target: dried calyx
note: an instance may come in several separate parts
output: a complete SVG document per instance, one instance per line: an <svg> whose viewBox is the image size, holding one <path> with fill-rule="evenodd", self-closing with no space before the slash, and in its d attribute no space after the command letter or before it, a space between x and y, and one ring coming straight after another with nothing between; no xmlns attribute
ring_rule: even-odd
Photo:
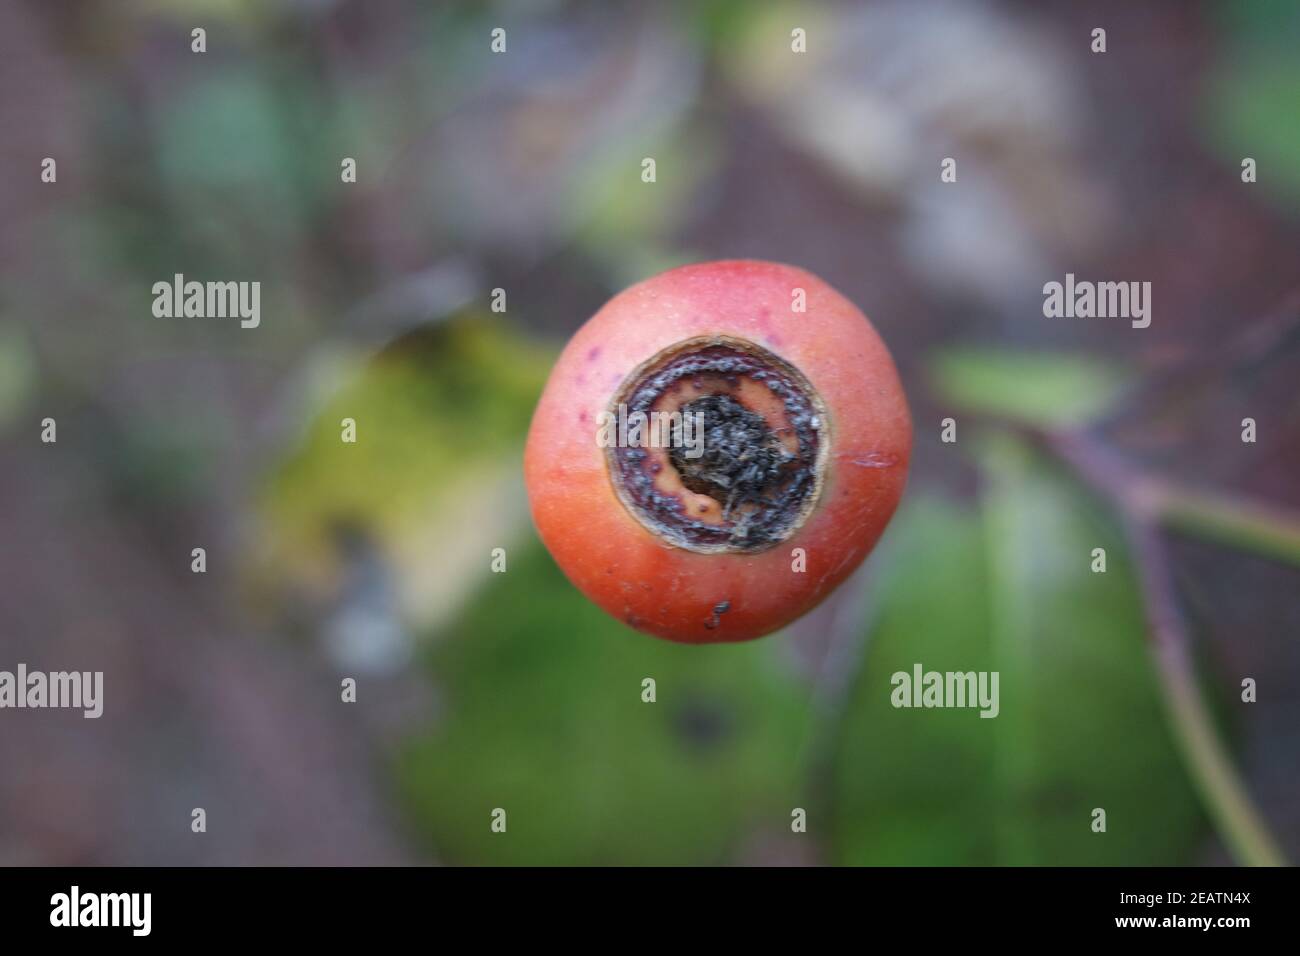
<svg viewBox="0 0 1300 956"><path fill-rule="evenodd" d="M669 422L667 448L647 443L615 445L606 450L611 480L624 506L646 527L675 546L702 553L761 551L789 538L803 523L819 497L830 438L824 404L805 377L793 365L750 341L724 335L686 340L664 350L632 372L612 398L610 413Z"/></svg>

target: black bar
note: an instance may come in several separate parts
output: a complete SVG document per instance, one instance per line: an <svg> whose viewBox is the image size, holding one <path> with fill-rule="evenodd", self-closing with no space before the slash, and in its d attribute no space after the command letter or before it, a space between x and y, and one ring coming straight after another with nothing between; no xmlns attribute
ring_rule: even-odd
<svg viewBox="0 0 1300 956"><path fill-rule="evenodd" d="M69 939L82 943L140 938L212 944L292 937L296 944L396 941L428 933L430 947L451 947L461 930L490 940L507 931L533 933L536 942L619 923L614 940L630 940L638 934L664 940L676 930L742 936L857 925L864 943L922 931L927 942L948 938L976 941L1099 938L1184 942L1196 937L1220 943L1280 934L1295 926L1297 878L1294 869L475 869L471 868L335 869L16 868L0 871L0 921L6 942ZM117 911L119 926L53 926L71 913L71 887L78 887L79 918ZM149 894L148 935L144 935L143 907L129 909L119 895L101 910L102 894ZM1120 920L1154 921L1147 925L1120 925Z"/></svg>

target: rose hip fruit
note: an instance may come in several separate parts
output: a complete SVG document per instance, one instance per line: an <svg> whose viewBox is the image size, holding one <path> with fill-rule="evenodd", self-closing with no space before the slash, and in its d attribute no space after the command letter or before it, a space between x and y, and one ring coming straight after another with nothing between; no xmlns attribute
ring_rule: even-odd
<svg viewBox="0 0 1300 956"><path fill-rule="evenodd" d="M890 354L866 317L820 278L792 266L760 261L719 261L681 267L636 284L613 298L572 337L553 370L532 420L525 456L525 474L533 518L543 541L565 574L590 600L632 627L676 642L703 643L750 640L788 624L823 600L870 553L895 510L905 485L911 446L911 422L905 397Z"/></svg>

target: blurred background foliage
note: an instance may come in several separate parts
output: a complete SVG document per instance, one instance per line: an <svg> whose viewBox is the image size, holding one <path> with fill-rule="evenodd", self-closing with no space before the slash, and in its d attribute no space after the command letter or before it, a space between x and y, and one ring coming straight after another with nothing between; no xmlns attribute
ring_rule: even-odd
<svg viewBox="0 0 1300 956"><path fill-rule="evenodd" d="M158 0L31 3L0 8L0 439L4 443L2 659L104 671L113 702L100 722L21 719L1 742L0 863L597 863L1084 864L1268 862L1300 853L1300 704L1295 509L1300 507L1300 316L1295 249L1300 248L1300 14L1293 3L930 3L412 3L393 0ZM878 552L828 603L783 633L741 647L682 648L637 634L593 608L565 581L531 531L518 468L528 420L555 354L579 323L624 285L681 262L726 257L784 259L819 273L865 309L895 353L913 406L918 438L908 499ZM1135 513L1163 520L1193 675L1168 674L1144 623L1150 589L1126 528ZM919 661L928 669L1000 671L1001 715L893 709L889 676ZM1043 319L1041 287L1065 275L1153 282L1154 323ZM262 324L152 318L150 285L174 276L262 282ZM1081 435L1124 462L1132 481L1108 484L1051 449ZM220 843L178 840L158 824L201 804L221 823ZM358 678L358 703L339 703L340 677ZM958 157L958 183L940 184L939 160ZM43 417L58 419L58 445L39 444ZM1245 676L1260 680L1259 703L1239 703ZM58 158L58 184L39 183L44 156ZM508 837L489 831L493 808L508 809ZM195 546L208 548L207 575L188 572ZM1242 157L1258 160L1259 183L1240 182ZM488 52L495 26L507 28L507 54ZM1259 421L1258 444L1239 441L1245 416ZM1097 25L1108 29L1108 53L1088 52ZM192 28L207 29L207 53L190 52ZM807 30L807 54L790 53L793 28ZM343 157L357 160L357 182L339 181ZM1094 547L1108 552L1106 574L1089 571ZM807 834L790 831L795 807L808 811ZM1104 836L1089 829L1096 806L1109 814ZM344 418L356 421L356 444L339 441Z"/></svg>

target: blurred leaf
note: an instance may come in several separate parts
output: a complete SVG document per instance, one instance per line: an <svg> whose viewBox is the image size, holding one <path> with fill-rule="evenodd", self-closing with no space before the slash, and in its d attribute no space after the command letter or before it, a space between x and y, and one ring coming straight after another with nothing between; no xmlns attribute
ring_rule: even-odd
<svg viewBox="0 0 1300 956"><path fill-rule="evenodd" d="M182 89L165 114L160 143L160 160L168 174L189 188L231 189L256 183L268 188L290 168L289 145L278 122L270 89L248 72L225 71L210 75L192 87Z"/></svg>
<svg viewBox="0 0 1300 956"><path fill-rule="evenodd" d="M291 259L290 246L300 242L325 173L337 174L337 161L322 162L304 139L304 130L316 130L318 105L305 81L284 83L279 91L268 79L272 72L227 69L215 72L179 90L159 119L158 158L169 201L175 205L201 248L219 262L262 266L266 255L274 255L277 261Z"/></svg>
<svg viewBox="0 0 1300 956"><path fill-rule="evenodd" d="M735 46L737 36L744 36L757 19L783 26L791 22L806 26L808 21L798 18L791 19L791 14L812 12L805 6L801 7L782 3L768 3L759 8L747 0L698 0L681 8L688 25L696 36L717 54L724 55Z"/></svg>
<svg viewBox="0 0 1300 956"><path fill-rule="evenodd" d="M653 142L644 141L639 148L624 141L592 161L582 176L575 181L566 206L579 239L588 254L618 270L627 281L647 273L624 267L625 257L655 255L664 238L680 228L703 181L716 167L718 159L717 139L706 129L692 130L689 136L665 134ZM642 182L642 159L650 156L656 160L656 182Z"/></svg>
<svg viewBox="0 0 1300 956"><path fill-rule="evenodd" d="M700 51L674 19L649 15L614 20L574 12L562 29L537 23L523 42L524 55L484 71L482 56L470 68L475 79L455 101L443 101L434 137L424 137L396 164L398 180L410 180L410 197L426 202L436 222L464 249L467 243L527 250L529 255L566 243L575 235L598 260L619 266L626 251L638 255L681 224L697 186L715 168L717 135L711 130L683 130L698 93L702 71ZM641 183L641 161L649 155L658 161L658 183ZM434 62L445 63L446 37L436 34ZM465 73L449 81L465 86Z"/></svg>
<svg viewBox="0 0 1300 956"><path fill-rule="evenodd" d="M989 489L980 515L935 501L915 502L899 521L900 559L885 586L881 615L840 732L832 790L835 848L840 861L853 864L1056 865L1184 864L1205 822L1167 726L1148 648L1140 599L1118 530L1073 485L1018 445L1000 444L988 450ZM981 719L978 709L894 709L890 676L919 664L927 671L996 671L1000 673L998 717ZM1106 548L1107 573L1091 573L1091 550ZM1093 808L1107 811L1107 833L1091 831Z"/></svg>
<svg viewBox="0 0 1300 956"><path fill-rule="evenodd" d="M1292 50L1300 41L1300 10L1293 0L1237 0L1230 4L1214 3L1205 5L1205 11L1211 22L1212 28L1229 42L1240 47L1274 46Z"/></svg>
<svg viewBox="0 0 1300 956"><path fill-rule="evenodd" d="M1083 356L1047 353L1017 353L999 349L968 348L943 352L930 364L931 379L940 398L962 409L1038 425L1055 426L1081 424L1098 416L1114 403L1126 381L1126 376L1109 365Z"/></svg>
<svg viewBox="0 0 1300 956"><path fill-rule="evenodd" d="M538 543L511 556L508 573L499 575L437 647L432 658L433 673L446 692L446 710L438 727L408 748L399 761L399 780L416 823L448 862L484 864L680 864L721 862L751 827L785 823L797 802L807 710L806 694L781 665L776 640L707 647L680 646L633 632L585 600L565 579ZM490 813L499 806L508 812L508 837L489 832ZM642 703L640 683L648 676L657 681L657 703Z"/></svg>
<svg viewBox="0 0 1300 956"><path fill-rule="evenodd" d="M269 577L286 576L307 587L327 581L334 566L335 533L342 526L360 529L382 542L389 556L401 558L423 549L426 560L444 560L438 547L427 547L432 532L469 511L502 510L499 499L512 493L502 478L503 463L518 453L552 359L550 351L518 337L508 325L483 317L465 316L410 334L387 348L339 388L337 367L331 372L335 391L319 401L304 435L270 476L262 497L264 570ZM356 444L341 442L342 419L356 420ZM410 568L416 579L423 577L423 568Z"/></svg>
<svg viewBox="0 0 1300 956"><path fill-rule="evenodd" d="M23 410L31 399L34 391L37 375L36 362L25 332L18 326L7 323L0 323L0 429L6 428Z"/></svg>
<svg viewBox="0 0 1300 956"><path fill-rule="evenodd" d="M210 492L216 468L215 437L223 431L220 421L190 420L181 425L161 418L155 420L138 419L112 425L105 424L87 446L93 450L118 505L160 511L204 500Z"/></svg>
<svg viewBox="0 0 1300 956"><path fill-rule="evenodd" d="M1204 123L1211 147L1240 174L1240 164L1245 156L1254 158L1258 164L1257 183L1249 188L1258 188L1293 210L1300 208L1300 124L1296 120L1297 106L1300 102L1300 65L1293 48L1270 54L1264 47L1253 47L1223 65L1209 81L1204 111Z"/></svg>
<svg viewBox="0 0 1300 956"><path fill-rule="evenodd" d="M253 22L267 15L267 5L257 0L136 0L142 13L155 11L179 23L189 24L197 17L203 17L202 21L193 24L207 27L210 35L214 32L211 25L214 20L223 24L227 22L241 24ZM188 47L189 39L188 33L184 40Z"/></svg>

